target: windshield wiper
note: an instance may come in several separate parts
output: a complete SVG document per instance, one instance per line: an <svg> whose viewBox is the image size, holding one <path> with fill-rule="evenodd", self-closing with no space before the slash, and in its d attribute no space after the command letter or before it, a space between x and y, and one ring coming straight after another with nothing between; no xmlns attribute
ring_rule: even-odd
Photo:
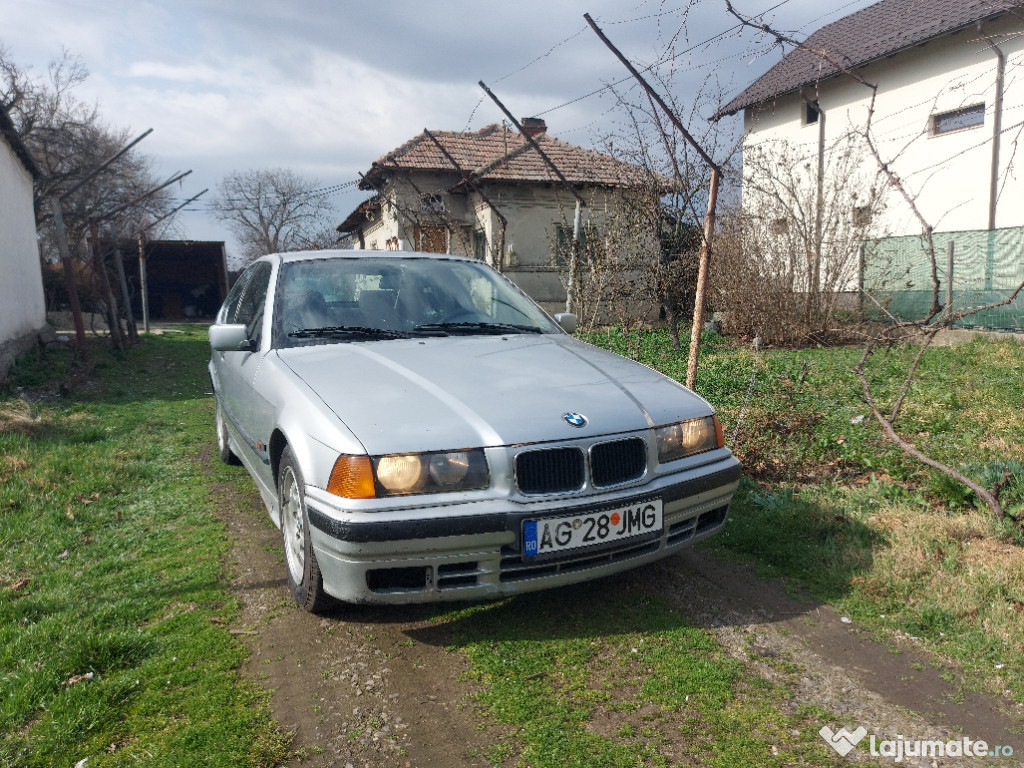
<svg viewBox="0 0 1024 768"><path fill-rule="evenodd" d="M471 334L475 333L496 334L519 333L543 333L542 329L530 326L503 323L485 322L438 322L420 325L415 327L414 331L441 331L451 333L462 333Z"/></svg>
<svg viewBox="0 0 1024 768"><path fill-rule="evenodd" d="M294 331L288 333L288 337L301 339L327 337L342 338L344 337L355 338L390 339L409 338L411 334L405 332L387 329L359 326L330 326L315 328L307 328Z"/></svg>

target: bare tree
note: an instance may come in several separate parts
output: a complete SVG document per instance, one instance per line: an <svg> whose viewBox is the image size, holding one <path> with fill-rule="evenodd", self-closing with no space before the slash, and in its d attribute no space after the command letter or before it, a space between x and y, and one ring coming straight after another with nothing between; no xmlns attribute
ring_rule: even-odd
<svg viewBox="0 0 1024 768"><path fill-rule="evenodd" d="M332 229L334 208L319 180L302 177L288 169L276 168L229 173L218 186L218 193L212 204L214 216L225 222L239 240L243 259L249 261L263 254L329 246L338 239Z"/></svg>

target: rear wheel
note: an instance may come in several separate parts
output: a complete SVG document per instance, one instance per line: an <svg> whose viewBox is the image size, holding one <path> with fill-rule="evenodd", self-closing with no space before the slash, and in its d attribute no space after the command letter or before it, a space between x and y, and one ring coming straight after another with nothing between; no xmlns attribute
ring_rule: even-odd
<svg viewBox="0 0 1024 768"><path fill-rule="evenodd" d="M282 455L278 477L278 494L280 510L280 525L289 587L296 602L310 612L318 612L332 605L334 601L324 590L321 572L311 545L308 529L308 516L304 499L304 483L302 473L291 450L288 446Z"/></svg>
<svg viewBox="0 0 1024 768"><path fill-rule="evenodd" d="M216 408L216 429L218 452L220 460L226 464L233 465L237 465L241 463L239 459L231 448L223 409L218 401Z"/></svg>

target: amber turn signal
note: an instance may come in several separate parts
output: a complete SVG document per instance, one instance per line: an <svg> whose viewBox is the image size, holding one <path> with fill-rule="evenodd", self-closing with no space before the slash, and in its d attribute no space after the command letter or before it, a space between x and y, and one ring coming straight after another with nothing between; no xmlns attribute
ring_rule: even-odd
<svg viewBox="0 0 1024 768"><path fill-rule="evenodd" d="M341 455L336 461L332 470L327 487L328 492L340 497L352 499L376 498L376 492L371 461L368 456L348 455Z"/></svg>

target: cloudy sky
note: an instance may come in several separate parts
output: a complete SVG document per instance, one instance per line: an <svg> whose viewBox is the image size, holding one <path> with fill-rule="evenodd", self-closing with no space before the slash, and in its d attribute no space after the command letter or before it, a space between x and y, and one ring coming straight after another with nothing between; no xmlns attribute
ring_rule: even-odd
<svg viewBox="0 0 1024 768"><path fill-rule="evenodd" d="M674 60L673 96L682 103L709 78L729 99L777 61L780 55L748 30L738 30L723 0L676 2L669 0L519 0L515 3L480 0L346 2L339 0L4 0L0 5L0 39L14 61L44 76L48 62L64 49L82 58L91 75L77 93L84 101L97 101L107 124L137 133L154 129L138 148L155 159L158 176L192 169L176 193L182 202L206 187L211 190L178 219L172 236L229 241L231 236L204 211L204 204L225 174L234 170L287 167L328 187L342 187L333 197L340 222L365 196L353 184L374 160L425 129L473 131L504 117L477 84L482 79L516 116L543 116L553 137L591 147L617 117L604 85L628 79L628 73L584 22L587 11L616 45L640 68L660 60L675 40L677 51L693 49ZM828 23L870 4L869 0L733 0L738 11L751 15L765 14L774 25L801 38Z"/></svg>

